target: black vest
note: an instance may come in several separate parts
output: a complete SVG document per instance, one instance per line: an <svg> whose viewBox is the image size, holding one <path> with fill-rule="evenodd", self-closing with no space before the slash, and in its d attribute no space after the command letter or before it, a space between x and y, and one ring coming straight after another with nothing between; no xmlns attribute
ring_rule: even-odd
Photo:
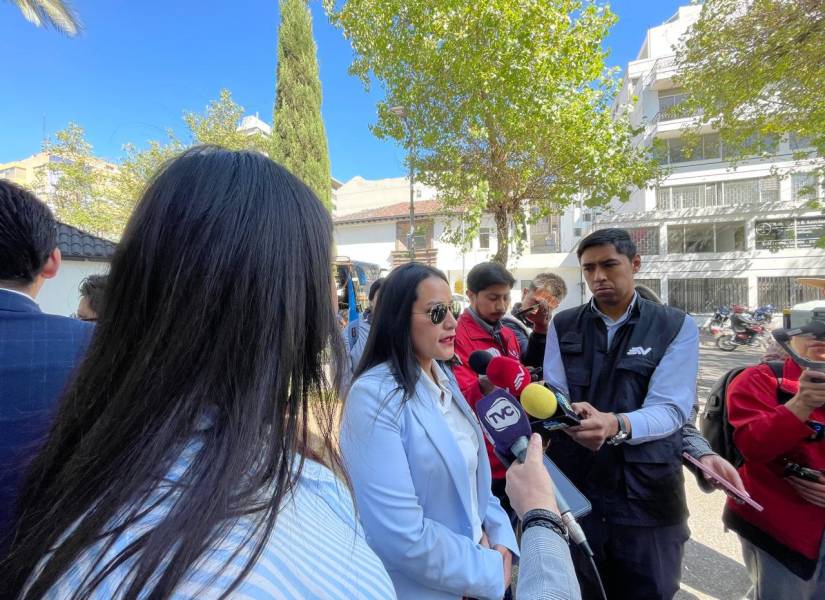
<svg viewBox="0 0 825 600"><path fill-rule="evenodd" d="M607 327L589 303L577 308L564 311L553 317L572 402L586 401L602 412L630 412L640 408L646 396L652 374L684 323L685 312L638 298L628 320L614 332L611 349L607 349ZM651 526L671 525L683 522L687 516L681 456L682 442L681 429L667 437L638 445L622 444L616 447L606 444L595 453L577 443L563 432L554 433L548 454L592 503L595 516L617 524Z"/></svg>

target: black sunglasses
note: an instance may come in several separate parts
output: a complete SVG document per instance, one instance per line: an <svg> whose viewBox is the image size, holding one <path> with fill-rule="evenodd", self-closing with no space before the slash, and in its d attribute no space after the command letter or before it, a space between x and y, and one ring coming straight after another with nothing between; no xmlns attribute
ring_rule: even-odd
<svg viewBox="0 0 825 600"><path fill-rule="evenodd" d="M426 311L417 314L424 314L428 316L433 325L440 325L446 318L448 312L452 312L456 319L460 311L460 306L455 301L449 304L439 303L433 305Z"/></svg>

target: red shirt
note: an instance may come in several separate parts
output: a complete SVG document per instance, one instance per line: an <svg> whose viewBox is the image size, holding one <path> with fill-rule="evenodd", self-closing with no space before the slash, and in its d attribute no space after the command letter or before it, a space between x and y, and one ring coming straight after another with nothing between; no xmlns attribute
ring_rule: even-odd
<svg viewBox="0 0 825 600"><path fill-rule="evenodd" d="M730 423L734 426L734 442L746 461L738 470L746 488L756 502L764 506L764 511L759 512L747 505L740 505L728 499L728 509L759 528L781 544L813 560L817 559L825 524L825 508L816 506L801 498L783 477L783 457L803 466L825 471L825 441L807 441L814 432L785 406L778 403L776 378L768 365L759 365L745 371L731 382L727 394L727 406ZM791 394L798 393L801 368L788 358L784 365L781 389ZM820 408L813 411L808 419L825 423L825 409Z"/></svg>
<svg viewBox="0 0 825 600"><path fill-rule="evenodd" d="M452 369L456 378L461 391L468 403L473 408L483 395L478 380L478 375L469 367L469 357L474 351L483 350L493 350L498 354L520 360L520 347L514 333L507 327L500 327L500 335L503 346L485 329L477 323L466 309L459 317L456 330L454 346L456 354L463 364ZM504 479L507 470L495 455L492 446L485 438L490 461L493 479Z"/></svg>

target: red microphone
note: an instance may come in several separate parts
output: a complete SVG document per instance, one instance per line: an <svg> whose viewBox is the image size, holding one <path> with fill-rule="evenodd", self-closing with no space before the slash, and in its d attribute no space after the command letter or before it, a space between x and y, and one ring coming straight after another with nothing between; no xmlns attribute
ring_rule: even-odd
<svg viewBox="0 0 825 600"><path fill-rule="evenodd" d="M498 356L492 358L487 367L486 375L490 383L498 387L505 389L518 399L522 392L531 382L531 374L529 370L516 360L508 357Z"/></svg>

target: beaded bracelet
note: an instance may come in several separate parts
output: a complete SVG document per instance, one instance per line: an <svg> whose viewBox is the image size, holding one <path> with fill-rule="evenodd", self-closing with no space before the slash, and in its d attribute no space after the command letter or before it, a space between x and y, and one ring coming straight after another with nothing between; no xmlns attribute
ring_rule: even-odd
<svg viewBox="0 0 825 600"><path fill-rule="evenodd" d="M566 529L560 517L551 511L540 509L535 509L527 512L524 516L522 523L522 532L526 531L529 527L539 526L551 529L564 538L567 537Z"/></svg>

